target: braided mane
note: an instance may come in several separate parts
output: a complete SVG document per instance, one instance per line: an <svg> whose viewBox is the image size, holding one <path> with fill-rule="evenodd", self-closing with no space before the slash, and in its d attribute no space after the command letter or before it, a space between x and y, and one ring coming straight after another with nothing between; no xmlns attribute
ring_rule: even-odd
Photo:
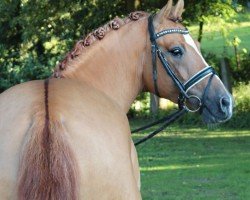
<svg viewBox="0 0 250 200"><path fill-rule="evenodd" d="M136 21L141 18L148 15L148 13L140 11L136 11L131 13L126 17L122 19L118 17L117 17L106 24L87 35L86 39L82 39L77 42L72 50L66 54L66 55L59 63L56 67L52 76L56 78L62 78L63 76L62 72L66 70L69 65L70 61L74 60L78 56L83 53L84 49L86 49L90 46L96 41L101 40L105 37L106 34L112 30L117 30L121 27L132 21Z"/></svg>

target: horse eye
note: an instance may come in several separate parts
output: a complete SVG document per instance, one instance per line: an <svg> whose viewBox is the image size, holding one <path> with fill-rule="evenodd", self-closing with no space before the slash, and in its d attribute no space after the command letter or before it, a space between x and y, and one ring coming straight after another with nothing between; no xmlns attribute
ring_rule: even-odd
<svg viewBox="0 0 250 200"><path fill-rule="evenodd" d="M176 57L180 57L184 54L183 53L182 49L181 49L177 47L169 51L172 55L172 56Z"/></svg>

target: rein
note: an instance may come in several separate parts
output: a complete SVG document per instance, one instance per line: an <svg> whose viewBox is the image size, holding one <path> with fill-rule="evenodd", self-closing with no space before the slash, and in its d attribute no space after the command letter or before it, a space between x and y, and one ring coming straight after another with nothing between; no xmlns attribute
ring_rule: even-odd
<svg viewBox="0 0 250 200"><path fill-rule="evenodd" d="M157 39L163 36L170 34L183 34L181 35L189 34L189 31L186 29L167 29L160 32L156 33L153 25L153 17L151 14L148 19L148 29L150 37L151 45L152 60L153 70L152 72L153 76L154 88L156 96L160 96L158 87L157 82L158 77L157 68L157 56L161 62L163 67L166 72L171 78L175 85L178 89L180 93L179 92L178 102L179 110L171 114L170 115L152 123L132 131L134 133L147 129L158 124L162 124L160 128L157 129L145 137L135 142L135 146L136 146L148 140L166 128L167 126L175 121L188 112L193 112L202 111L203 106L204 106L203 102L206 94L209 90L210 85L215 73L214 69L210 66L205 67L205 68L198 72L183 84L172 69L170 64L167 60L163 52L157 43ZM203 93L201 99L195 95L188 95L189 90L208 76L210 76L209 80ZM191 108L186 104L187 100L191 100L192 99L198 102L198 106L195 108Z"/></svg>

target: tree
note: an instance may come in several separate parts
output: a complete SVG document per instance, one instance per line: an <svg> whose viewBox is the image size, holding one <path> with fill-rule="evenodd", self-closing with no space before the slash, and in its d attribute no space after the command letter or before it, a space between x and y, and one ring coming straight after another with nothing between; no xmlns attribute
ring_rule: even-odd
<svg viewBox="0 0 250 200"><path fill-rule="evenodd" d="M195 0L187 0L185 1L186 7L186 9L184 13L184 18L185 20L186 18L188 23L192 22L193 23L199 23L198 41L201 42L203 36L203 32L204 24L212 23L221 24L221 26L216 26L221 28L222 33L226 29L223 29L223 22L224 22L236 14L236 13L233 6L233 1L231 0L201 0L203 1Z"/></svg>
<svg viewBox="0 0 250 200"><path fill-rule="evenodd" d="M8 1L4 0L0 2L0 11L1 15L0 22L0 92L12 85L22 82L35 79L39 79L47 77L51 74L51 70L59 59L65 55L65 53L71 49L73 44L85 34L98 27L117 15L127 14L127 12L124 1L116 0L109 0L105 1L99 0L94 1L90 0L81 1L77 0L60 0L56 1L42 0L14 0Z"/></svg>

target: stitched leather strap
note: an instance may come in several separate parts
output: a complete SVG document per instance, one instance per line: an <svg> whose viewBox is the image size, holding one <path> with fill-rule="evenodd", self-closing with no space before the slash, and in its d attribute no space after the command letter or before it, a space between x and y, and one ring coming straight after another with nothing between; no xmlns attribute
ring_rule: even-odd
<svg viewBox="0 0 250 200"><path fill-rule="evenodd" d="M215 74L215 70L210 66L207 67L200 71L192 77L184 84L184 88L186 92L195 85L208 76L208 75Z"/></svg>

